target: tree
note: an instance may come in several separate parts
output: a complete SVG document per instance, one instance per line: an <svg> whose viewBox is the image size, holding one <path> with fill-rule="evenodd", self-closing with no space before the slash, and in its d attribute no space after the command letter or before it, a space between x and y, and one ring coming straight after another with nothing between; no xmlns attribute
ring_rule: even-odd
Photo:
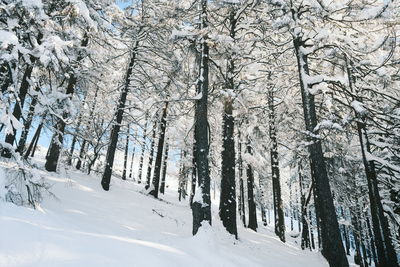
<svg viewBox="0 0 400 267"><path fill-rule="evenodd" d="M208 77L209 73L209 46L207 43L207 34L201 36L200 42L201 56L199 68L199 77L197 86L199 95L198 100L196 100L195 125L195 140L196 148L195 152L196 168L196 173L198 189L196 193L199 197L194 197L192 206L193 220L193 236L197 233L203 222L209 223L211 226L211 206L210 185L210 181L208 159L209 150L208 117L207 111L208 103L208 91L209 81ZM202 30L207 30L207 0L201 0L200 5L200 21Z"/></svg>

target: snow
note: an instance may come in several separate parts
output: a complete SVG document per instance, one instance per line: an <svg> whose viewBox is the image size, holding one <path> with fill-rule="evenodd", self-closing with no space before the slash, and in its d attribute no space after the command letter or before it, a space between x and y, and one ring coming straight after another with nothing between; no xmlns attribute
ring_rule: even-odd
<svg viewBox="0 0 400 267"><path fill-rule="evenodd" d="M73 170L63 174L50 174L40 171L53 186L51 190L58 198L46 197L39 209L35 210L0 201L0 266L56 267L61 266L175 266L305 266L328 266L322 256L318 252L303 251L294 242L281 243L273 233L272 228L260 228L258 233L239 226L239 241L226 233L218 218L217 207L213 205L213 226L203 225L195 237L191 236L192 226L192 214L187 202L177 202L176 181L170 177L168 190L162 201L149 197L142 192L143 186L130 181L123 181L113 177L110 191L106 192L101 189L99 177L89 176Z"/></svg>

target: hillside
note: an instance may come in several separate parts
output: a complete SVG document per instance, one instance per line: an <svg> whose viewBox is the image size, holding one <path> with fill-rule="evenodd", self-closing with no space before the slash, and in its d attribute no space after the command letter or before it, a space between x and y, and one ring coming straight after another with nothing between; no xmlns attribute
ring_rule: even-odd
<svg viewBox="0 0 400 267"><path fill-rule="evenodd" d="M142 186L130 181L124 181L114 178L110 192L102 191L98 177L88 176L76 171L69 171L63 175L50 175L43 173L52 185L52 191L58 198L46 197L40 208L36 210L2 202L0 209L0 229L1 234L0 249L0 266L12 267L17 266L41 267L80 266L209 266L275 266L328 266L319 253L304 251L289 241L286 245L281 243L269 227L260 227L257 233L239 226L239 242L226 234L217 216L217 206L213 205L213 227L204 229L195 237L191 236L192 224L191 211L186 201L181 203L176 199L177 194L172 181L161 201L143 194Z"/></svg>

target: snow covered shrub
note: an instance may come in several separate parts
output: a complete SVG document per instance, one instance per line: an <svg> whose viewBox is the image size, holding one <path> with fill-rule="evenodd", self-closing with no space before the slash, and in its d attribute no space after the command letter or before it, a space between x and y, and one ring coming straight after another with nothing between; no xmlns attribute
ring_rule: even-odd
<svg viewBox="0 0 400 267"><path fill-rule="evenodd" d="M50 186L38 172L35 168L31 166L28 162L23 160L18 154L12 152L12 159L6 162L0 163L0 200L10 202L20 206L30 206L36 208L39 203L41 202L44 192L51 194L49 191ZM1 144L0 149L1 151Z"/></svg>

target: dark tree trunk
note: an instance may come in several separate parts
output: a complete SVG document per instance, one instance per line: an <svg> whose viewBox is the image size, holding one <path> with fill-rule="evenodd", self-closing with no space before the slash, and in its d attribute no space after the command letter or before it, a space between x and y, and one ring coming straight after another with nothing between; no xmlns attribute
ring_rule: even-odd
<svg viewBox="0 0 400 267"><path fill-rule="evenodd" d="M82 121L83 112L82 109L79 115L77 124L75 128L75 134L73 135L73 139L71 145L71 146L68 157L67 163L68 165L72 165L73 153L75 149L75 145L77 141L78 135ZM87 94L85 94L82 105L80 106L84 107L86 102L86 98ZM96 89L96 95L97 97L97 93L98 89ZM92 112L94 108L94 106L91 111L92 114ZM90 115L89 117L91 117Z"/></svg>
<svg viewBox="0 0 400 267"><path fill-rule="evenodd" d="M12 73L13 71L16 67L15 63L9 63L5 62L1 64L0 68L0 72L1 92L4 93L7 91L13 80ZM12 66L9 65L11 64Z"/></svg>
<svg viewBox="0 0 400 267"><path fill-rule="evenodd" d="M135 180L135 178L133 176L133 166L135 155L135 147L134 145L132 152L131 161L130 168L129 179L131 179Z"/></svg>
<svg viewBox="0 0 400 267"><path fill-rule="evenodd" d="M30 78L37 58L33 56L30 56L30 62L28 63L24 73L18 94L18 99L15 104L13 112L13 115L18 122L21 117L24 104L26 96L28 92L30 85ZM16 130L13 124L13 132L6 135L5 142L13 146L16 136ZM8 76L5 82L2 87L2 92L6 90L9 86L12 80L12 73L10 68L8 65ZM1 155L7 158L11 158L11 152L7 149L3 149ZM37 41L39 45L42 43L43 34L40 31L37 37Z"/></svg>
<svg viewBox="0 0 400 267"><path fill-rule="evenodd" d="M257 226L256 206L254 196L254 177L253 170L251 164L248 163L246 172L247 176L247 189L248 201L249 217L248 228L253 229L251 230L257 231L258 224ZM248 152L251 156L252 154L252 149L250 143L250 141L248 141L247 146L247 154Z"/></svg>
<svg viewBox="0 0 400 267"><path fill-rule="evenodd" d="M210 187L209 164L208 160L209 152L209 136L208 132L209 128L208 121L208 91L209 81L208 77L209 73L209 47L204 37L201 44L201 57L199 69L198 90L199 94L201 94L201 98L196 101L195 124L196 164L198 191L199 197L193 199L192 209L193 217L193 236L197 233L203 222L208 222L211 226L211 204ZM201 0L201 29L207 29L207 0Z"/></svg>
<svg viewBox="0 0 400 267"><path fill-rule="evenodd" d="M38 141L40 136L41 130L43 126L44 117L43 117L41 122L36 130L36 131L26 152L25 153L24 158L27 159L28 159L29 156L33 157L35 152Z"/></svg>
<svg viewBox="0 0 400 267"><path fill-rule="evenodd" d="M360 242L361 238L360 233L360 229L357 217L355 212L352 208L351 210L351 219L353 227L353 234L356 250L355 248L354 262L362 267L364 266L363 263L361 251Z"/></svg>
<svg viewBox="0 0 400 267"><path fill-rule="evenodd" d="M193 203L193 199L196 191L196 185L197 181L196 176L196 144L194 141L193 145L192 158L191 178L191 192L189 202L191 207ZM194 137L196 133L196 129L195 130ZM195 129L196 127L196 125L195 124ZM196 140L196 138L193 139Z"/></svg>
<svg viewBox="0 0 400 267"><path fill-rule="evenodd" d="M344 224L343 223L342 228L343 238L345 242L346 255L347 254L349 257L350 253L350 242L348 232L349 232L346 225ZM346 220L346 215L343 207L339 208L341 209L342 219L345 220Z"/></svg>
<svg viewBox="0 0 400 267"><path fill-rule="evenodd" d="M366 175L372 222L372 226L374 234L375 245L376 249L378 266L398 266L397 257L394 247L391 241L391 235L387 218L385 217L378 186L378 181L374 161L367 158L367 155L371 154L371 150L366 127L366 121L365 114L361 114L356 111L357 119L357 127L363 162ZM353 84L355 82L355 78L352 74L351 66L346 57L346 64L349 84L351 92L354 91ZM362 102L360 98L355 100Z"/></svg>
<svg viewBox="0 0 400 267"><path fill-rule="evenodd" d="M366 218L366 219L368 231L370 237L370 247L372 254L372 258L374 262L375 266L378 266L377 256L376 252L375 243L373 235L371 228L370 220L369 219L367 215Z"/></svg>
<svg viewBox="0 0 400 267"><path fill-rule="evenodd" d="M146 180L145 190L149 189L150 186L152 169L153 165L154 151L156 136L157 123L155 122L154 121L153 130L151 146L148 163L147 169Z"/></svg>
<svg viewBox="0 0 400 267"><path fill-rule="evenodd" d="M160 189L160 193L164 194L165 192L166 181L167 165L168 158L169 146L168 142L166 142L166 145L164 154L163 165L161 181Z"/></svg>
<svg viewBox="0 0 400 267"><path fill-rule="evenodd" d="M148 124L147 119L147 115L146 118L146 124L143 135L143 143L141 147L141 154L139 162L138 179L138 180L139 185L142 181L142 174L144 158L145 149L146 145L147 131Z"/></svg>
<svg viewBox="0 0 400 267"><path fill-rule="evenodd" d="M73 155L75 149L75 145L77 141L77 136L78 132L80 129L81 120L81 116L79 116L77 124L75 128L75 134L73 136L72 143L71 141L71 146L68 157L67 164L68 165L72 165Z"/></svg>
<svg viewBox="0 0 400 267"><path fill-rule="evenodd" d="M150 194L156 198L158 198L159 189L160 183L160 178L162 165L162 161L164 146L165 139L166 125L166 121L168 105L168 102L166 102L163 111L161 119L159 136L157 150L155 165L152 183L152 188L150 192L148 193Z"/></svg>
<svg viewBox="0 0 400 267"><path fill-rule="evenodd" d="M63 143L65 126L66 126L65 119L67 119L68 115L67 113L63 113L63 118L58 118L55 127L55 131L53 135L51 143L48 150L46 158L45 169L50 172L54 172L56 171ZM71 73L66 91L66 96L67 94L71 100L74 93L77 80L75 73ZM86 33L81 43L81 47L87 47L89 40L87 33ZM81 61L84 57L80 54L77 59L77 62Z"/></svg>
<svg viewBox="0 0 400 267"><path fill-rule="evenodd" d="M303 191L303 177L301 163L298 166L299 184L301 199L300 203L301 207L301 221L302 225L301 240L301 247L304 251L305 248L311 248L310 240L309 235L309 229L307 219L307 210L305 194Z"/></svg>
<svg viewBox="0 0 400 267"><path fill-rule="evenodd" d="M25 149L26 142L28 137L29 131L33 120L35 108L37 104L38 100L36 95L33 97L30 105L28 114L24 124L24 127L19 140L17 148L17 152L19 152L22 156ZM38 88L37 86L35 91L38 92L39 90L39 86Z"/></svg>
<svg viewBox="0 0 400 267"><path fill-rule="evenodd" d="M126 74L124 87L121 93L116 113L116 117L115 122L112 127L110 139L110 143L107 150L106 159L106 164L104 172L102 177L101 184L104 190L107 191L109 190L115 153L116 151L119 133L122 120L128 92L129 92L130 78L131 77L137 54L137 51L139 43L140 42L136 41L135 47L134 47Z"/></svg>
<svg viewBox="0 0 400 267"><path fill-rule="evenodd" d="M223 127L223 133L222 164L222 171L219 210L219 215L226 230L237 238L236 211L236 192L235 169L235 156L234 131L234 119L232 113L232 103L231 99L227 99L224 104Z"/></svg>
<svg viewBox="0 0 400 267"><path fill-rule="evenodd" d="M238 133L238 164L239 184L239 188L240 192L239 193L239 214L244 227L246 227L245 205L244 185L243 178L243 169L242 150L241 134L239 130Z"/></svg>
<svg viewBox="0 0 400 267"><path fill-rule="evenodd" d="M226 97L224 100L223 129L223 134L222 138L223 142L222 153L221 187L220 194L219 215L226 230L237 238L236 209L236 191L235 168L235 151L234 130L233 101L232 97ZM230 54L227 64L227 69L226 88L234 91L235 85L234 81L235 73L235 61ZM229 16L230 37L235 40L236 27L237 21L236 10L232 7Z"/></svg>
<svg viewBox="0 0 400 267"><path fill-rule="evenodd" d="M128 162L129 146L129 124L127 128L126 143L125 147L124 162L122 178L124 180L126 180L127 174Z"/></svg>
<svg viewBox="0 0 400 267"><path fill-rule="evenodd" d="M79 170L81 169L82 165L82 159L84 158L86 147L87 142L86 139L84 139L81 145L78 159L76 165L76 169Z"/></svg>
<svg viewBox="0 0 400 267"><path fill-rule="evenodd" d="M298 37L294 41L294 46L297 59L304 115L306 130L310 133L309 140L313 142L309 147L311 173L315 184L315 191L317 199L316 207L320 218L320 223L322 242L322 253L331 266L342 267L348 267L348 262L340 235L339 227L335 210L323 153L321 141L319 138L314 138L319 134L314 130L317 125L317 121L316 110L314 100L314 95L310 94L309 90L309 86L305 80L304 75L309 75L307 56L301 53L301 49L305 43Z"/></svg>
<svg viewBox="0 0 400 267"><path fill-rule="evenodd" d="M269 127L270 133L270 138L272 146L270 151L271 157L272 182L273 188L274 215L275 217L275 234L279 237L282 242L285 242L285 226L283 208L282 200L281 196L280 173L279 167L278 152L277 134L275 122L275 115L274 96L271 88L268 93L268 101L270 114L269 115L270 123Z"/></svg>
<svg viewBox="0 0 400 267"><path fill-rule="evenodd" d="M309 219L310 233L311 245L312 249L315 249L316 245L315 247L315 242L313 226L313 222L312 219L313 221L312 212L310 208L309 211Z"/></svg>
<svg viewBox="0 0 400 267"><path fill-rule="evenodd" d="M36 59L37 58L31 57L31 63L28 64L24 73L18 95L18 99L15 104L12 116L13 115L17 121L19 121L21 117L24 104L26 96L27 95L30 84L30 79L33 69L34 61L35 63ZM5 140L6 143L11 145L12 146L13 146L15 141L16 135L16 129L13 124L13 129L12 133L7 134ZM2 152L2 156L6 158L11 158L11 153L8 149L4 148Z"/></svg>

